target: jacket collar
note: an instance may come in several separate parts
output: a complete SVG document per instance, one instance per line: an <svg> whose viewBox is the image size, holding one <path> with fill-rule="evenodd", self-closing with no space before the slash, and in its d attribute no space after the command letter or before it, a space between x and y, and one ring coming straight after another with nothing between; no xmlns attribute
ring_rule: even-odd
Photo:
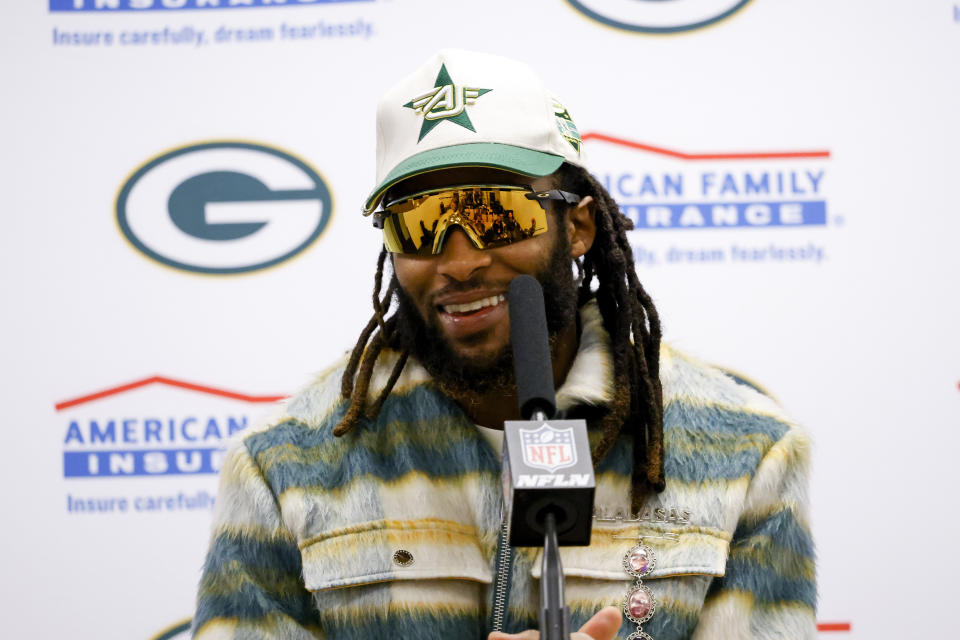
<svg viewBox="0 0 960 640"><path fill-rule="evenodd" d="M604 329L601 315L595 301L590 301L579 310L582 328L577 353L563 384L557 391L556 400L558 410L566 410L577 405L601 406L609 403L613 397L613 366L609 334Z"/></svg>

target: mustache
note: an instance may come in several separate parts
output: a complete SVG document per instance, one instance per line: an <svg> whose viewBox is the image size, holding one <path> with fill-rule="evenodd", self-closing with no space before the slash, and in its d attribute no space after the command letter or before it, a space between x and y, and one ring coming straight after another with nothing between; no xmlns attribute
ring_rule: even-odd
<svg viewBox="0 0 960 640"><path fill-rule="evenodd" d="M448 294L465 293L477 290L501 290L506 291L509 287L510 281L503 282L488 280L482 277L473 277L464 281L451 281L439 290L431 293L431 300Z"/></svg>

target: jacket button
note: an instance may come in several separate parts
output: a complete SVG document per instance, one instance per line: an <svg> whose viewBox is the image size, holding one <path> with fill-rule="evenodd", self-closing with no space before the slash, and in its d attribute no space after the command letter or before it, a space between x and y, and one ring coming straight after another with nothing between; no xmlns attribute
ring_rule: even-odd
<svg viewBox="0 0 960 640"><path fill-rule="evenodd" d="M402 549L395 551L393 556L393 560L395 564L402 567L406 567L412 565L414 561L413 555L409 551Z"/></svg>

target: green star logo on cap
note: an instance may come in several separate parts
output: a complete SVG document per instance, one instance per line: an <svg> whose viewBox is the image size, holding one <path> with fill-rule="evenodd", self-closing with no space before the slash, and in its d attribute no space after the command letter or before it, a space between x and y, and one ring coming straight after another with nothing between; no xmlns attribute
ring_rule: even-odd
<svg viewBox="0 0 960 640"><path fill-rule="evenodd" d="M477 98L492 90L491 89L471 88L455 84L452 80L444 65L442 65L435 82L434 89L415 98L402 106L413 109L416 113L422 113L424 118L419 135L418 142L443 120L449 120L471 131L476 132L466 111L466 107L475 103Z"/></svg>

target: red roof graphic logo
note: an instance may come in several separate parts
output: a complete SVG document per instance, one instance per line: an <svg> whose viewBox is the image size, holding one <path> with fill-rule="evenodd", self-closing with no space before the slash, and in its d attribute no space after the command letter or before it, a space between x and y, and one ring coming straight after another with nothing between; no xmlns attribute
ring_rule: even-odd
<svg viewBox="0 0 960 640"><path fill-rule="evenodd" d="M163 376L154 376L56 403L54 408L59 411L130 391L153 384L158 384L221 397L253 403L270 403L279 401L287 397L283 395L251 395L179 380Z"/></svg>
<svg viewBox="0 0 960 640"><path fill-rule="evenodd" d="M624 147L688 161L719 160L753 160L788 159L830 158L830 150L805 150L756 152L689 153L675 150L596 132L584 133L581 139L585 142L589 140L594 140Z"/></svg>

